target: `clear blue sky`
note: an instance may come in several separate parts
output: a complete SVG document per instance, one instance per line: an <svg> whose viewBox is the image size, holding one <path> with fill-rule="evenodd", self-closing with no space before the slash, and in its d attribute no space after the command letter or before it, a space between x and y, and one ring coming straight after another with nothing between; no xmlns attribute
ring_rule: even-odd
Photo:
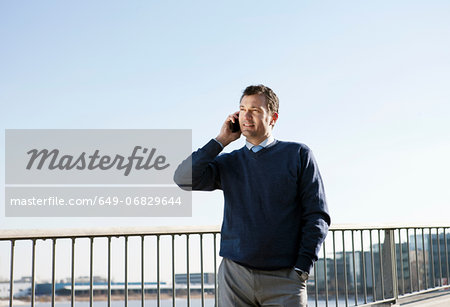
<svg viewBox="0 0 450 307"><path fill-rule="evenodd" d="M280 99L280 117L273 133L277 139L304 142L313 149L321 170L334 223L434 222L450 220L450 56L450 1L295 1L289 2L259 1L228 1L224 3L200 1L1 1L0 7L0 104L1 144L4 144L4 128L187 128L193 130L193 149L200 147L217 134L226 116L236 110L241 92L247 85L262 83L274 89ZM220 192L194 194L193 218L119 218L115 219L41 218L4 218L4 192L0 191L0 228L32 228L106 226L201 225L220 224L222 217L223 200ZM4 151L0 151L1 181L4 185ZM231 150L245 144L242 138L226 150Z"/></svg>

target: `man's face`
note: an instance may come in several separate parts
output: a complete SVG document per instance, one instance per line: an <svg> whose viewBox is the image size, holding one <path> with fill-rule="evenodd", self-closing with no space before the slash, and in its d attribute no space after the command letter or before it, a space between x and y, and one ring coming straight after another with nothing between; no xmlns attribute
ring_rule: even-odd
<svg viewBox="0 0 450 307"><path fill-rule="evenodd" d="M271 135L272 128L278 117L277 113L271 114L267 108L266 99L263 95L256 94L258 95L252 95L244 96L241 101L240 106L239 118L242 134L246 137L248 141L254 145L257 145Z"/></svg>

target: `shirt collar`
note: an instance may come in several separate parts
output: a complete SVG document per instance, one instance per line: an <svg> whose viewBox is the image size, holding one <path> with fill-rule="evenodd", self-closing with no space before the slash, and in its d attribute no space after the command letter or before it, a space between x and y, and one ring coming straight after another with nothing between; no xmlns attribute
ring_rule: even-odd
<svg viewBox="0 0 450 307"><path fill-rule="evenodd" d="M259 146L262 146L264 148L271 144L276 140L274 138L271 134L269 137L259 144ZM254 146L256 146L246 140L246 146L249 150L250 149Z"/></svg>

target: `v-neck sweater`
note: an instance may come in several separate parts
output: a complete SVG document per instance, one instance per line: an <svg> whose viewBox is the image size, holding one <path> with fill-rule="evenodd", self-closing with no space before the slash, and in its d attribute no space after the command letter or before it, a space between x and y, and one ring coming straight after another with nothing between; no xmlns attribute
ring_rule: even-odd
<svg viewBox="0 0 450 307"><path fill-rule="evenodd" d="M317 259L320 246L326 236L330 222L321 176L311 151L306 145L300 143L277 141L255 153L245 146L233 152L219 155L223 148L214 140L212 140L195 152L176 169L174 180L181 188L208 191L220 189L224 192L224 213L221 234L220 255L250 268L266 270L272 270L293 267L309 272Z"/></svg>

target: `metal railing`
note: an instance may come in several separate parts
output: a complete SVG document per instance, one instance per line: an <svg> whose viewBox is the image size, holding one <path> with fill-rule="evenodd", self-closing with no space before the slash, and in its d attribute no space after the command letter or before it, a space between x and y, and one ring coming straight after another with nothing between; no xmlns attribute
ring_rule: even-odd
<svg viewBox="0 0 450 307"><path fill-rule="evenodd" d="M314 283L310 285L314 290L315 306L327 306L331 305L340 306L368 306L382 303L393 304L404 297L441 289L449 289L449 268L448 233L449 225L422 225L400 226L396 225L367 227L341 225L332 227L328 236L322 247L321 256L314 266ZM332 252L328 252L328 246L332 246Z"/></svg>
<svg viewBox="0 0 450 307"><path fill-rule="evenodd" d="M119 293L127 307L130 293L138 294L141 306L145 306L147 297L155 300L157 306L161 306L162 295L172 300L172 306L180 305L178 298L183 298L183 306L191 306L192 294L196 294L202 306L208 306L204 297L211 297L208 304L217 306L217 293L218 241L220 237L220 227L180 227L56 230L7 230L0 233L0 252L9 253L9 303L12 307L15 299L15 267L27 261L31 262L31 274L29 299L31 306L35 306L36 295L36 261L37 245L46 240L50 241L51 284L50 293L51 306L55 306L56 295L70 295L71 306L75 305L76 296L89 296L90 307L94 305L94 297L99 293L106 294L107 305L111 306L112 295ZM308 282L308 294L311 306L352 306L385 303L394 303L400 298L433 290L448 288L449 276L448 225L379 226L365 227L350 225L332 226ZM65 240L66 259L62 265L70 267L70 281L61 293L56 291L60 284L56 281L57 265L57 244ZM102 245L106 240L106 280L102 285L95 281L95 243ZM89 255L89 282L83 285L76 281L77 250ZM129 281L129 265L139 266L139 272L139 282ZM123 268L113 266L113 259L118 258L117 244L121 245ZM123 283L113 282L112 275L123 269ZM206 282L205 263L209 268L214 279ZM16 256L17 243L28 244L27 248L21 246L21 254ZM199 272L201 280L195 282L190 278ZM89 244L81 246L81 240L88 240ZM134 244L130 254L130 241ZM151 270L152 277L145 276Z"/></svg>

